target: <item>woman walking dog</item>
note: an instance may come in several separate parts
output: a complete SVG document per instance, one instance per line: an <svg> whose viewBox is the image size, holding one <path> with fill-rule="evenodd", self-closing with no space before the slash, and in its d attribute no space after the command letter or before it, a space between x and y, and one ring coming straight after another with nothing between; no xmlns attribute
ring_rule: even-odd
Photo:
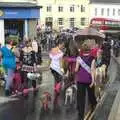
<svg viewBox="0 0 120 120"><path fill-rule="evenodd" d="M55 106L58 102L58 98L60 93L61 85L62 77L63 73L62 62L63 53L61 49L63 49L64 45L62 41L58 41L58 43L56 47L51 49L50 54L49 52L50 62L50 68L55 80L54 89L54 95L55 93L54 98L55 96L54 101Z"/></svg>

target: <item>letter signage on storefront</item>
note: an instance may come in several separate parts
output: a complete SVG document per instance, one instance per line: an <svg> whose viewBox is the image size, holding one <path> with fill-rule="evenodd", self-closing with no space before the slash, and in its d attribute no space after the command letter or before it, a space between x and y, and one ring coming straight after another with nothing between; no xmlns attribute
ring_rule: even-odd
<svg viewBox="0 0 120 120"><path fill-rule="evenodd" d="M3 8L3 10L0 10L0 19L36 19L40 18L40 9L38 8Z"/></svg>

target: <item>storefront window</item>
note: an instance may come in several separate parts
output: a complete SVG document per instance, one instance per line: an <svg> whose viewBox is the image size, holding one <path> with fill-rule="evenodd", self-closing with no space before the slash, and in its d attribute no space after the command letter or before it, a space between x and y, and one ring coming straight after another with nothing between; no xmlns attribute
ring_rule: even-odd
<svg viewBox="0 0 120 120"><path fill-rule="evenodd" d="M13 39L17 42L19 42L17 41L21 39L22 41L24 34L23 36L24 32L23 34L24 21L20 20L5 20L5 38L11 37Z"/></svg>

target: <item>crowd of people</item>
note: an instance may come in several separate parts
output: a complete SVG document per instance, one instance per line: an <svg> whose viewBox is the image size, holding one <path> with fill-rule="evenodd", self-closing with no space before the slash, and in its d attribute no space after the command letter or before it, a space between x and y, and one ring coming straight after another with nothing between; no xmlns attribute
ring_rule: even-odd
<svg viewBox="0 0 120 120"><path fill-rule="evenodd" d="M49 54L50 59L51 61L50 68L53 75L55 79L55 83L54 87L55 97L54 101L56 101L58 102L57 98L59 97L63 82L64 82L64 87L66 92L68 87L69 89L74 83L77 87L77 101L78 117L79 119L77 120L84 120L86 99L86 92L87 90L89 102L91 107L91 110L94 110L96 106L98 101L97 97L101 97L100 94L102 87L100 86L104 86L104 85L106 81L107 70L110 63L110 59L111 53L110 55L111 49L110 44L106 41L102 42L104 43L100 45L98 44L90 45L88 41L83 42L82 46L76 51L76 47L72 47L74 46L74 42L72 40L72 44L70 47L69 44L65 40L59 39L56 47L52 48ZM74 50L68 52L68 50L65 46L66 46L66 43L70 48L69 50ZM67 80L63 80L63 76L67 76ZM95 86L97 86L98 90L95 90ZM68 53L70 54L65 54ZM66 51L67 49L67 53Z"/></svg>
<svg viewBox="0 0 120 120"><path fill-rule="evenodd" d="M8 40L10 39L6 40L6 44L3 46L1 46L0 52L2 68L3 66L5 73L4 77L5 81L5 95L8 96L17 92L22 91L27 88L29 87L29 81L27 75L29 73L36 72L37 66L38 65L40 65L42 60L41 57L41 49L39 45L36 40L36 39L33 40L29 39L21 43L17 44L12 40ZM34 79L32 82L32 86L35 88L36 87L36 83Z"/></svg>
<svg viewBox="0 0 120 120"><path fill-rule="evenodd" d="M105 83L106 77L106 72L110 63L110 55L111 48L110 44L106 41L103 42L103 44L89 44L88 40L84 41L80 47L76 46L75 41L72 40L72 37L67 37L64 35L56 37L55 36L54 45L50 48L49 52L50 64L50 68L51 72L54 77L55 81L54 88L54 105L59 104L59 98L61 91L61 89L64 85L64 90L66 91L72 84L76 85L77 90L76 95L77 93L77 107L79 120L84 120L85 106L86 90L88 93L88 97L91 107L92 111L96 106L98 101L97 102L97 97L101 89L101 84L103 85ZM39 43L39 41L38 43L35 37L34 40L28 39L22 42L23 43L16 44L11 40L6 40L6 44L0 48L1 63L5 71L5 96L9 96L30 87L30 81L28 77L28 73L36 73L37 71L37 66L41 65L42 61L41 56L41 45L40 45L43 41ZM33 79L31 84L35 91L36 91L36 81L34 80ZM97 85L99 86L98 93L95 93L95 86ZM51 38L49 35L48 39ZM43 45L43 50L44 48L44 43Z"/></svg>

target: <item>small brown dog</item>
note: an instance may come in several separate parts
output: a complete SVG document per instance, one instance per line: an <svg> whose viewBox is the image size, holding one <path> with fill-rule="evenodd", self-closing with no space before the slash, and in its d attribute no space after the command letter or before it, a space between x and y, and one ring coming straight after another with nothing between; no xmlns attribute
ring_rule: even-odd
<svg viewBox="0 0 120 120"><path fill-rule="evenodd" d="M51 103L52 99L51 100L52 95L48 92L44 92L42 96L41 97L40 102L41 100L43 110L46 111L49 109L49 103Z"/></svg>

